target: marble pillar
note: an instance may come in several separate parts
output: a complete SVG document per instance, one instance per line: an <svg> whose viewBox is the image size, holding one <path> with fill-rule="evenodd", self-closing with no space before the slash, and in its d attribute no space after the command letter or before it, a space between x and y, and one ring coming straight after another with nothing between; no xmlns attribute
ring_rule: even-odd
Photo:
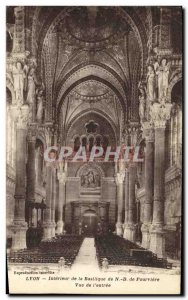
<svg viewBox="0 0 188 300"><path fill-rule="evenodd" d="M132 162L130 162L129 165L129 201L128 220L128 226L127 224L125 235L126 233L126 238L131 241L135 242L136 238L136 206L135 191L136 173L136 165Z"/></svg>
<svg viewBox="0 0 188 300"><path fill-rule="evenodd" d="M128 219L129 203L129 174L128 167L125 171L125 184L124 182L125 188L124 198L125 204L125 212L124 227L124 232L123 237L126 238L127 238L127 232L126 232L128 224Z"/></svg>
<svg viewBox="0 0 188 300"><path fill-rule="evenodd" d="M165 133L166 121L170 118L171 108L171 104L167 103L162 106L161 104L155 103L151 110L151 116L155 126L155 150L154 173L154 191L153 214L153 219L150 234L151 235L150 240L150 250L156 254L157 256L162 258L165 257L165 232L163 227L164 223L164 214L165 192Z"/></svg>
<svg viewBox="0 0 188 300"><path fill-rule="evenodd" d="M141 230L142 232L142 247L149 249L150 245L150 229L152 221L153 213L153 197L154 175L154 130L152 125L148 122L144 122L143 125L143 131L145 138L146 147L145 148L145 171L144 178L145 194L144 209L143 222Z"/></svg>
<svg viewBox="0 0 188 300"><path fill-rule="evenodd" d="M63 210L65 203L65 192L66 176L66 172L61 170L61 171L58 172L59 187L59 191L58 208L58 214L57 227L57 231L56 229L57 234L59 234L63 233L64 229L63 211Z"/></svg>
<svg viewBox="0 0 188 300"><path fill-rule="evenodd" d="M44 209L43 228L43 241L52 237L52 221L51 223L52 216L51 211L52 193L52 178L53 166L49 164L47 164L46 167L46 208Z"/></svg>
<svg viewBox="0 0 188 300"><path fill-rule="evenodd" d="M52 193L51 210L51 223L52 229L51 234L53 238L55 235L55 230L56 226L55 219L55 213L56 197L56 168L53 168L52 171Z"/></svg>
<svg viewBox="0 0 188 300"><path fill-rule="evenodd" d="M122 216L123 210L123 200L124 192L123 194L124 188L124 179L125 175L124 172L120 172L122 173L117 173L116 175L117 193L117 202L118 208L117 215L116 232L117 235L122 236L123 232Z"/></svg>
<svg viewBox="0 0 188 300"><path fill-rule="evenodd" d="M35 163L35 154L36 136L36 132L35 128L31 127L32 128L29 128L27 136L28 151L27 168L27 199L26 204L27 214L27 221L33 226L35 222L36 216L36 212L34 208L32 209L30 204L35 202L35 184L36 180ZM31 221L30 219L31 217ZM33 221L34 219L34 223Z"/></svg>
<svg viewBox="0 0 188 300"><path fill-rule="evenodd" d="M25 220L25 212L26 190L26 184L25 180L26 176L26 147L27 129L27 125L29 113L29 108L27 105L23 105L20 107L12 106L11 111L12 115L15 120L16 126L16 171L15 198L15 205L13 225L12 245L12 249L15 250L26 248L26 233L28 226Z"/></svg>

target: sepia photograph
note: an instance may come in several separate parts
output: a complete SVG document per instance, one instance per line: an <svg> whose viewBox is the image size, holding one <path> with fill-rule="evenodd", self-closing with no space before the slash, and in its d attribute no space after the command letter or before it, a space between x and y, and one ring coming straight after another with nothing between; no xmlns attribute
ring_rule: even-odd
<svg viewBox="0 0 188 300"><path fill-rule="evenodd" d="M182 138L183 93L182 89L183 73L183 8L179 6L6 6L6 242L7 280L8 294L126 295L180 295L182 291Z"/></svg>

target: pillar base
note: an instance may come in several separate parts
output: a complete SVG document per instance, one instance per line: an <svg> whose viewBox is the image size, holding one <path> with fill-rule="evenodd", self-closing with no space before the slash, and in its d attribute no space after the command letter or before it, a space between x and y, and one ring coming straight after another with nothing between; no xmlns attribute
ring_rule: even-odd
<svg viewBox="0 0 188 300"><path fill-rule="evenodd" d="M56 223L54 222L52 222L51 235L53 238L55 236L56 230L55 231Z"/></svg>
<svg viewBox="0 0 188 300"><path fill-rule="evenodd" d="M165 250L165 230L164 232L163 227L164 226L156 224L158 225L152 225L150 233L150 250L154 253L160 258L164 258L166 257Z"/></svg>
<svg viewBox="0 0 188 300"><path fill-rule="evenodd" d="M118 236L122 236L123 234L123 230L122 223L118 222L116 224L116 233Z"/></svg>
<svg viewBox="0 0 188 300"><path fill-rule="evenodd" d="M34 207L32 210L32 226L37 227L37 211Z"/></svg>
<svg viewBox="0 0 188 300"><path fill-rule="evenodd" d="M45 240L50 239L52 236L52 223L50 222L48 223L44 223L43 226L43 236L42 241Z"/></svg>
<svg viewBox="0 0 188 300"><path fill-rule="evenodd" d="M27 223L23 221L24 222L18 222L14 221L12 228L13 229L12 242L12 248L10 249L15 250L23 249L27 248L26 241L26 232L28 228L28 227Z"/></svg>
<svg viewBox="0 0 188 300"><path fill-rule="evenodd" d="M137 241L136 240L136 226L133 224L130 224L126 225L124 232L124 238L125 238L133 242Z"/></svg>
<svg viewBox="0 0 188 300"><path fill-rule="evenodd" d="M124 239L127 239L127 232L128 224L127 223L123 225L124 229L123 236Z"/></svg>
<svg viewBox="0 0 188 300"><path fill-rule="evenodd" d="M64 222L62 221L58 221L57 224L56 233L58 234L62 234L64 229Z"/></svg>
<svg viewBox="0 0 188 300"><path fill-rule="evenodd" d="M149 249L150 247L150 230L151 224L143 224L141 228L142 234L142 247L146 249Z"/></svg>

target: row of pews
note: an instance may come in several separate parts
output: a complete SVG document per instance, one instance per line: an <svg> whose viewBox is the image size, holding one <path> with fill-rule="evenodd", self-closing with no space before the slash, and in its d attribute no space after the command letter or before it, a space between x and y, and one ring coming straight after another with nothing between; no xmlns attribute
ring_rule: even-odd
<svg viewBox="0 0 188 300"><path fill-rule="evenodd" d="M116 235L110 234L112 235L100 236L95 236L95 243L96 251L98 262L100 267L102 267L104 259L107 259L109 265L126 265L143 266L147 267L166 268L170 268L173 266L168 263L166 259L157 258L157 256L150 251L145 249L138 245L130 241Z"/></svg>
<svg viewBox="0 0 188 300"><path fill-rule="evenodd" d="M41 242L39 246L35 248L29 249L24 249L16 251L12 251L7 255L9 263L19 263L17 264L26 263L46 263L51 264L51 263L55 264L59 262L60 258L64 257L65 265L71 267L77 255L83 241L83 236L63 235L59 235L51 239Z"/></svg>

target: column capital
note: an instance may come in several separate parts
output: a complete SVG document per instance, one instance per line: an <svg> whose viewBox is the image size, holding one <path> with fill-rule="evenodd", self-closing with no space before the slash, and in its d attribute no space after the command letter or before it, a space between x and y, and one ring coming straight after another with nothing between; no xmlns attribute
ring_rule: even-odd
<svg viewBox="0 0 188 300"><path fill-rule="evenodd" d="M28 142L36 142L37 128L38 127L34 124L30 125L29 125L27 137Z"/></svg>
<svg viewBox="0 0 188 300"><path fill-rule="evenodd" d="M11 109L11 113L12 117L15 122L17 126L17 128L22 129L26 129L29 119L29 106L25 104L26 105L18 106L14 106L12 105L10 109Z"/></svg>
<svg viewBox="0 0 188 300"><path fill-rule="evenodd" d="M145 136L146 141L150 142L154 142L154 127L152 123L150 122L143 122L142 124L143 134L144 138Z"/></svg>
<svg viewBox="0 0 188 300"><path fill-rule="evenodd" d="M45 134L46 138L47 146L50 146L52 142L52 138L55 131L54 124L51 122L45 123L45 127L44 125L45 130Z"/></svg>
<svg viewBox="0 0 188 300"><path fill-rule="evenodd" d="M168 103L163 104L155 103L151 106L150 111L151 120L154 124L155 128L160 128L165 129L166 123L166 121L170 119L171 113L172 104Z"/></svg>
<svg viewBox="0 0 188 300"><path fill-rule="evenodd" d="M125 176L125 172L120 172L122 173L117 173L116 176L116 184L118 185L123 183Z"/></svg>
<svg viewBox="0 0 188 300"><path fill-rule="evenodd" d="M128 165L128 169L127 167L128 171L129 172L132 167L132 169L136 168L136 163L134 161L130 161Z"/></svg>
<svg viewBox="0 0 188 300"><path fill-rule="evenodd" d="M66 172L62 171L64 172L60 172L60 170L57 174L57 175L59 182L65 185L67 179L67 175Z"/></svg>
<svg viewBox="0 0 188 300"><path fill-rule="evenodd" d="M131 144L136 144L138 136L139 136L140 131L140 127L141 127L139 122L130 122L126 124L125 125L123 132L124 141L125 145L128 145L128 136L130 136L131 140Z"/></svg>

